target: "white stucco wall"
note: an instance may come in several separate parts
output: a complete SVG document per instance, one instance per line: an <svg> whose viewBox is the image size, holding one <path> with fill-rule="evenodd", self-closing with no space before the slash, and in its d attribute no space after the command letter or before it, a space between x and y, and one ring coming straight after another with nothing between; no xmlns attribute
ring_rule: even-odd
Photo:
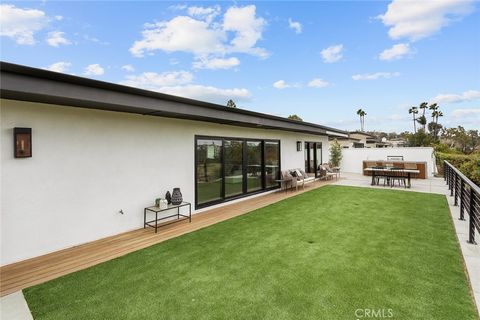
<svg viewBox="0 0 480 320"><path fill-rule="evenodd" d="M185 200L194 203L194 135L276 139L281 139L281 164L283 169L298 167L304 168L304 151L296 152L296 141L323 141L323 159L328 159L328 141L326 137L271 130L245 128L201 122L138 115L5 100L1 100L0 112L1 130L1 265L7 264L130 230L143 227L143 207L153 204L155 197L164 196L166 191L180 186ZM33 158L13 159L13 127L32 127ZM125 215L119 214L119 210L123 210Z"/></svg>
<svg viewBox="0 0 480 320"><path fill-rule="evenodd" d="M429 147L401 147L399 148L360 148L342 149L342 153L343 157L341 163L341 170L345 172L358 173L362 173L362 162L365 160L387 160L387 156L403 156L405 161L412 161L427 162L427 172L429 177L432 177L436 169L435 165L435 159L433 153L433 148Z"/></svg>

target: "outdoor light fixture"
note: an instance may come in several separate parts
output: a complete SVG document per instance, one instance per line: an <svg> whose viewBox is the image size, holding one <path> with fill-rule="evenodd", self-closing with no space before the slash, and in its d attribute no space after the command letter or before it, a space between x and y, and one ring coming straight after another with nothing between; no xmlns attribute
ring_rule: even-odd
<svg viewBox="0 0 480 320"><path fill-rule="evenodd" d="M297 144L297 151L302 151L302 141L298 141L296 142Z"/></svg>
<svg viewBox="0 0 480 320"><path fill-rule="evenodd" d="M24 128L14 127L14 158L25 158L32 157L32 141L31 132L32 132L31 128Z"/></svg>

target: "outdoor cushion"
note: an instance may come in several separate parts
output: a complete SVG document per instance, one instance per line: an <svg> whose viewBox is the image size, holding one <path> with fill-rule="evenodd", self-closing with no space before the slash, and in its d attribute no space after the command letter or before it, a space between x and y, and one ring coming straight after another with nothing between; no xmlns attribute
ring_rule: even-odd
<svg viewBox="0 0 480 320"><path fill-rule="evenodd" d="M309 177L305 171L301 169L298 169L304 178L305 179L309 178Z"/></svg>
<svg viewBox="0 0 480 320"><path fill-rule="evenodd" d="M299 169L295 169L295 171L297 175L297 177L301 178L305 178L304 177L300 170Z"/></svg>

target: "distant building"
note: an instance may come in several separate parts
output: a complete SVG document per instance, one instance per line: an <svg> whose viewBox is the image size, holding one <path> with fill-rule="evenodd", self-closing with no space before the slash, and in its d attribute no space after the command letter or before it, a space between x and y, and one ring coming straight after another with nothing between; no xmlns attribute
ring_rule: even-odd
<svg viewBox="0 0 480 320"><path fill-rule="evenodd" d="M400 147L406 147L406 142L403 138L399 138L388 140L385 138L379 138L372 134L360 131L350 131L348 137L337 138L338 141L342 148L377 148Z"/></svg>

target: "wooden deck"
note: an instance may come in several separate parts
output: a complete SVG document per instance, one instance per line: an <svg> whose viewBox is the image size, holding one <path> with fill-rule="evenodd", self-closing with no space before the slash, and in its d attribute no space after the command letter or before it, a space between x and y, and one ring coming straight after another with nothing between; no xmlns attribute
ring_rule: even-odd
<svg viewBox="0 0 480 320"><path fill-rule="evenodd" d="M84 269L167 240L243 214L251 211L330 183L317 181L306 185L303 191L300 186L298 192L288 192L280 191L260 196L206 211L193 215L191 223L184 221L161 228L156 235L153 229L140 229L124 233L48 254L8 265L0 267L0 296L4 296L22 289L54 279L58 277Z"/></svg>

